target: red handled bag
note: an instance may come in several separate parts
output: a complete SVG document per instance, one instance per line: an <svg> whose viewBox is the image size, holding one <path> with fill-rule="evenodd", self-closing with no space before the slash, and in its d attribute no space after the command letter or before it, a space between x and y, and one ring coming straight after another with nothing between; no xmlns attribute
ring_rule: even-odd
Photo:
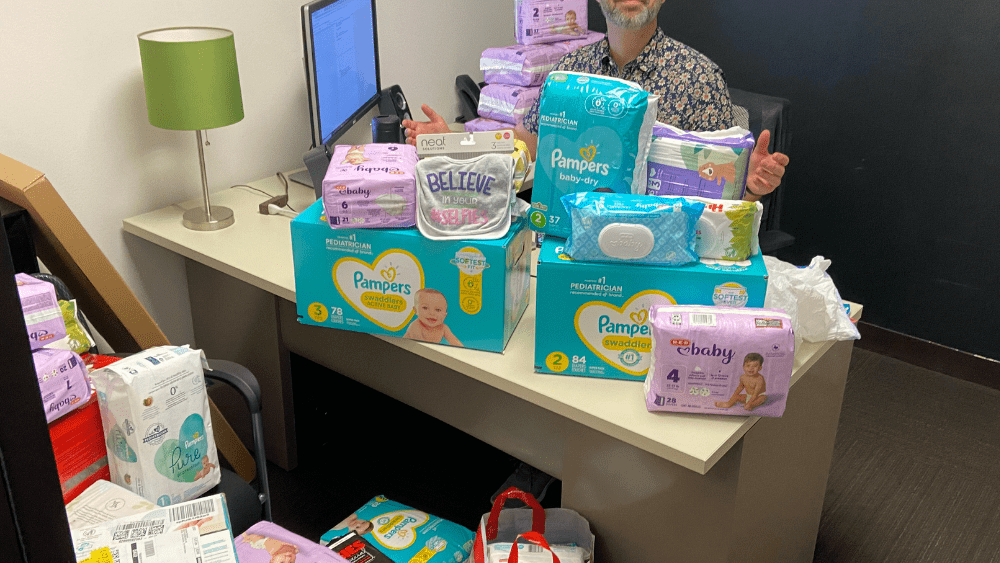
<svg viewBox="0 0 1000 563"><path fill-rule="evenodd" d="M574 510L561 508L543 509L533 496L512 486L497 497L490 513L484 515L481 519L473 548L471 562L476 563L488 563L487 545L494 542L508 542L513 544L510 562L517 563L517 539L521 537L550 551L549 545L574 545L582 548L592 555L585 559L592 562L595 538L590 529L589 522ZM507 499L519 499L531 509L502 509ZM558 562L553 552L553 561Z"/></svg>

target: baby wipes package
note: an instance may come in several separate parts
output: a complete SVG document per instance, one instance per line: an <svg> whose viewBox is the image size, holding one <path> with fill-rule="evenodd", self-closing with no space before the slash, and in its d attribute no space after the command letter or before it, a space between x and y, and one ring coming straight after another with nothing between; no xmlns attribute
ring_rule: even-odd
<svg viewBox="0 0 1000 563"><path fill-rule="evenodd" d="M646 187L645 165L657 109L658 98L630 81L593 75L560 71L551 73L545 82L539 109L539 131L531 212L529 216L532 227L540 232L565 238L569 235L570 227L566 211L559 199L565 194L586 191L625 193L644 193L639 187Z"/></svg>
<svg viewBox="0 0 1000 563"><path fill-rule="evenodd" d="M644 387L647 409L651 411L665 411L779 417L784 413L794 365L794 338L790 316L777 309L747 308L741 309L695 306L655 305L650 308L648 324L652 343L651 359Z"/></svg>
<svg viewBox="0 0 1000 563"><path fill-rule="evenodd" d="M588 5L587 0L515 0L515 26L517 43L527 45L539 43L549 43L562 40L577 38L586 34L588 17L587 10Z"/></svg>
<svg viewBox="0 0 1000 563"><path fill-rule="evenodd" d="M644 195L580 192L563 196L562 201L570 218L571 231L565 247L566 253L575 260L626 262L681 266L698 260L695 244L695 228L705 206L702 202L690 202L682 198L665 198Z"/></svg>
<svg viewBox="0 0 1000 563"><path fill-rule="evenodd" d="M535 371L575 376L642 381L648 369L652 344L648 313L650 307L658 305L690 304L731 307L762 307L767 289L767 273L762 257L758 255L742 262L700 262L678 267L644 264L591 262L574 260L566 253L564 241L546 237L539 253L536 284Z"/></svg>
<svg viewBox="0 0 1000 563"><path fill-rule="evenodd" d="M218 484L221 476L203 371L208 365L203 352L186 347L163 346L151 348L94 371L91 375L97 394L108 452L108 462L112 481L161 506L179 503L199 496Z"/></svg>
<svg viewBox="0 0 1000 563"><path fill-rule="evenodd" d="M481 90L477 112L480 117L501 121L513 125L521 122L525 114L539 97L540 87L533 87L517 86L505 84L488 84Z"/></svg>
<svg viewBox="0 0 1000 563"><path fill-rule="evenodd" d="M320 543L349 561L362 561L368 563L462 563L469 557L475 536L472 531L459 525L381 496L377 496L321 536Z"/></svg>
<svg viewBox="0 0 1000 563"><path fill-rule="evenodd" d="M32 351L38 349L66 336L66 329L53 284L47 281L41 280L24 273L18 273L14 276Z"/></svg>
<svg viewBox="0 0 1000 563"><path fill-rule="evenodd" d="M700 258L741 261L760 253L759 242L759 231L763 213L763 205L759 202L750 202L739 200L721 200L687 196L683 199L704 204L704 209L696 227L696 252Z"/></svg>
<svg viewBox="0 0 1000 563"><path fill-rule="evenodd" d="M504 235L494 240L429 240L417 229L348 229L332 231L326 226L321 205L313 204L291 222L291 231L298 315L304 324L384 335L393 335L420 341L499 352L503 350L527 305L532 236L523 219L514 220Z"/></svg>
<svg viewBox="0 0 1000 563"><path fill-rule="evenodd" d="M416 149L409 144L373 143L365 145L336 145L322 185L322 200L328 211L328 221L331 228L391 228L411 226L415 224L416 194L414 170L417 160Z"/></svg>
<svg viewBox="0 0 1000 563"><path fill-rule="evenodd" d="M50 349L42 348L32 352L32 356L47 420L49 423L84 405L91 396L91 389L86 367L78 354L70 350Z"/></svg>
<svg viewBox="0 0 1000 563"><path fill-rule="evenodd" d="M750 156L755 145L751 131L738 127L719 131L703 132L686 131L667 124L657 123L654 129L648 156L646 193L652 195L668 195L697 196L719 199L740 200L744 194Z"/></svg>

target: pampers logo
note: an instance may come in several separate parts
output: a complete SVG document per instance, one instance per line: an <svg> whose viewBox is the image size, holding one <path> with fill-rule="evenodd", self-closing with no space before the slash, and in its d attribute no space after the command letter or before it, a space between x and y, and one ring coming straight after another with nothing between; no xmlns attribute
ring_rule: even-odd
<svg viewBox="0 0 1000 563"><path fill-rule="evenodd" d="M591 145L580 149L581 159L577 159L565 157L562 149L557 148L552 152L551 159L551 167L554 169L559 168L573 170L579 172L595 172L600 174L606 176L610 173L610 167L607 163L593 162L597 154L597 150L595 145Z"/></svg>
<svg viewBox="0 0 1000 563"><path fill-rule="evenodd" d="M414 295L423 287L424 275L418 260L410 253L401 249L391 249L382 253L370 264L354 257L343 257L334 264L332 274L336 288L345 301L359 313L374 324L388 331L395 332L405 327L412 318Z"/></svg>
<svg viewBox="0 0 1000 563"><path fill-rule="evenodd" d="M632 295L620 308L603 301L593 301L585 303L578 308L574 320L577 335L590 351L602 360L619 371L632 376L641 377L647 373L652 342L648 324L648 311L651 306L677 304L671 295L657 290L649 290Z"/></svg>

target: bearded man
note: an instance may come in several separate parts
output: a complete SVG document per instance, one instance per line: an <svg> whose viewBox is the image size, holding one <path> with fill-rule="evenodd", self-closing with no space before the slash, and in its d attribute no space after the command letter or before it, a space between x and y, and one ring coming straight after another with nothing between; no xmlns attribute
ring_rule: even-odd
<svg viewBox="0 0 1000 563"><path fill-rule="evenodd" d="M607 35L604 40L581 48L562 57L553 69L601 75L633 81L659 97L658 120L685 130L706 131L725 129L734 126L731 98L722 71L706 56L664 34L657 24L657 14L665 0L598 0L607 22ZM789 160L786 154L767 152L770 131L761 132L751 157L744 200L755 201L774 190L780 183ZM426 122L403 120L408 142L414 144L418 134L450 132L447 122L426 105L421 108L430 120ZM539 102L537 100L514 131L525 142L534 156L537 143Z"/></svg>

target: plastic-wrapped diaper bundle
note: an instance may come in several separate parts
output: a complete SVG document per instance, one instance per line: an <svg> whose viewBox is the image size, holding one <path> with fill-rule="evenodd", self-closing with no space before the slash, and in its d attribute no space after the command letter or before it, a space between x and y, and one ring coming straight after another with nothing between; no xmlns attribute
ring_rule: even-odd
<svg viewBox="0 0 1000 563"><path fill-rule="evenodd" d="M515 0L516 19L515 24L517 42L523 44L549 43L569 39L579 38L587 32L588 12L588 0Z"/></svg>
<svg viewBox="0 0 1000 563"><path fill-rule="evenodd" d="M415 147L407 144L380 143L363 145L337 145L331 157L331 162L323 181L322 191L324 208L328 222L332 228L393 228L414 226L415 222L416 192L414 171L418 159Z"/></svg>
<svg viewBox="0 0 1000 563"><path fill-rule="evenodd" d="M488 131L507 130L511 130L514 128L512 124L492 119L484 118L481 117L465 122L464 127L465 131L470 133Z"/></svg>
<svg viewBox="0 0 1000 563"><path fill-rule="evenodd" d="M652 195L667 195L696 196L720 199L742 199L744 192L750 156L754 145L754 140L750 131L737 127L719 131L705 132L686 131L658 122L653 129L653 135L648 156L646 193Z"/></svg>
<svg viewBox="0 0 1000 563"><path fill-rule="evenodd" d="M544 86L539 111L539 135L530 221L535 230L564 238L569 235L568 216L559 199L565 194L585 191L599 191L619 193L643 193L646 185L645 166L658 104L658 97L647 92L639 85L625 80L581 73L559 71L550 74Z"/></svg>
<svg viewBox="0 0 1000 563"><path fill-rule="evenodd" d="M580 260L642 263L678 266L697 261L698 256L695 250L695 229L705 205L699 202L691 202L681 198L666 198L642 195L582 192L563 196L562 201L570 218L571 232L564 251L573 259Z"/></svg>
<svg viewBox="0 0 1000 563"><path fill-rule="evenodd" d="M97 394L108 452L108 464L113 482L161 506L180 503L198 497L219 483L221 475L213 431L204 374L207 364L203 352L185 347L153 347L95 371L91 375Z"/></svg>
<svg viewBox="0 0 1000 563"><path fill-rule="evenodd" d="M781 310L749 308L730 308L684 305L660 305L650 307L648 322L652 338L651 359L645 382L646 407L650 411L664 411L778 417L784 413L794 362L794 338L791 317Z"/></svg>
<svg viewBox="0 0 1000 563"><path fill-rule="evenodd" d="M30 347L34 350L52 343L66 336L66 328L53 284L24 273L16 273L15 280L29 339Z"/></svg>
<svg viewBox="0 0 1000 563"><path fill-rule="evenodd" d="M546 77L562 56L581 47L602 40L605 34L597 32L587 32L579 38L551 43L543 43L527 45L518 44L502 47L488 48L482 52L480 60L480 69L484 74L484 81L490 84L505 84L521 86L539 86L543 84Z"/></svg>
<svg viewBox="0 0 1000 563"><path fill-rule="evenodd" d="M684 197L689 201L704 203L704 210L696 228L696 252L700 258L736 261L741 261L760 253L759 242L759 230L763 212L763 205L759 202L750 202L739 200L724 200L695 197Z"/></svg>
<svg viewBox="0 0 1000 563"><path fill-rule="evenodd" d="M480 92L478 111L480 117L501 121L513 125L522 121L524 115L532 106L539 96L540 88L516 86L505 84L487 84Z"/></svg>
<svg viewBox="0 0 1000 563"><path fill-rule="evenodd" d="M86 404L92 394L86 367L80 357L74 351L42 348L32 352L32 355L47 421L51 422Z"/></svg>

